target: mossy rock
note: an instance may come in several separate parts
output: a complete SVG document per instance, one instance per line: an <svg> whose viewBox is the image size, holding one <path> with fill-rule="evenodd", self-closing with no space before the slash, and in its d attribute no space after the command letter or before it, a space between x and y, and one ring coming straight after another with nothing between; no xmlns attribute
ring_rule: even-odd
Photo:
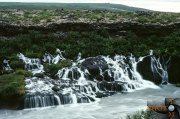
<svg viewBox="0 0 180 119"><path fill-rule="evenodd" d="M15 70L19 69L23 69L24 68L24 64L20 61L13 61L10 63L10 67Z"/></svg>
<svg viewBox="0 0 180 119"><path fill-rule="evenodd" d="M26 76L32 75L31 74L31 72L24 70L18 70L17 72L10 74L5 74L0 77L0 94L2 99L6 99L14 97L18 97L24 95L25 93L25 87L24 87L26 84L24 80Z"/></svg>
<svg viewBox="0 0 180 119"><path fill-rule="evenodd" d="M67 67L72 65L71 61L66 60L62 60L64 61L59 62L56 64L52 64L48 65L50 64L45 64L44 68L45 72L46 70L50 70L50 72L51 76L56 74L58 70L64 67Z"/></svg>

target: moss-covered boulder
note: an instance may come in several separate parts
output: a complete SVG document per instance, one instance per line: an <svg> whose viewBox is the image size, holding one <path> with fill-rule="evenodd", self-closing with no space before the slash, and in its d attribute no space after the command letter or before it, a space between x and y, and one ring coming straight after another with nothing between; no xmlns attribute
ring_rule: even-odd
<svg viewBox="0 0 180 119"><path fill-rule="evenodd" d="M56 74L58 70L64 67L67 67L72 65L71 61L65 60L62 61L56 64L52 64L48 65L50 64L45 64L44 68L45 72L47 70L51 71L49 72L51 75L51 76Z"/></svg>

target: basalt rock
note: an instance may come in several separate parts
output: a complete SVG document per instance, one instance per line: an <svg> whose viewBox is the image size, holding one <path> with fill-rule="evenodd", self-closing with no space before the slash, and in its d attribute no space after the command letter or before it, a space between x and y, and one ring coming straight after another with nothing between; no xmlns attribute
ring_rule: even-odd
<svg viewBox="0 0 180 119"><path fill-rule="evenodd" d="M175 32L179 30L180 28L180 22L172 23L167 25L157 24L149 24L151 23L142 24L136 21L128 20L119 20L121 21L109 22L102 22L98 23L94 22L86 22L72 21L68 21L61 23L51 23L45 26L39 25L32 25L28 26L22 25L17 25L11 24L1 21L0 22L0 36L10 37L15 36L21 34L27 34L28 32L28 30L34 30L39 31L43 34L51 33L66 32L72 31L85 32L94 31L98 32L102 30L106 30L111 34L125 35L127 31L130 31L135 33L136 35L141 36L160 35L167 35L173 32Z"/></svg>
<svg viewBox="0 0 180 119"><path fill-rule="evenodd" d="M143 77L143 79L146 79L152 81L157 84L161 84L162 80L162 79L159 75L158 73L154 73L154 75L151 69L151 56L146 56L148 57L145 57L142 61L137 64L137 70ZM180 57L172 57L170 63L170 65L167 71L168 71L168 82L171 83L179 83L180 79L180 74L179 76L180 68ZM165 63L169 58L170 57L165 57L164 59Z"/></svg>
<svg viewBox="0 0 180 119"><path fill-rule="evenodd" d="M108 70L108 66L106 62L103 58L99 57L94 57L96 58L89 58L85 60L82 64L82 66L86 67L89 71L91 75L92 75L97 78L99 79L97 80L102 80L103 77L100 75L99 76L100 72L100 69L99 68L103 69L102 70L103 73L107 68Z"/></svg>

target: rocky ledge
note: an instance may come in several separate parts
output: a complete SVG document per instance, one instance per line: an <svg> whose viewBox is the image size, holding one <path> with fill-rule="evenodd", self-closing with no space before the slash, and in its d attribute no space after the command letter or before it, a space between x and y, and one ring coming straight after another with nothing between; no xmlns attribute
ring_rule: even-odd
<svg viewBox="0 0 180 119"><path fill-rule="evenodd" d="M28 33L28 30L35 30L40 31L43 35L50 32L60 36L65 33L71 31L76 31L80 32L87 31L95 31L97 32L102 30L106 30L112 35L119 36L117 37L126 35L126 32L129 31L133 32L139 36L162 35L167 35L180 29L180 15L177 13L148 12L144 11L128 12L115 12L104 10L57 10L37 10L29 11L16 9L12 10L0 10L0 36L8 37L12 37L20 34L24 34Z"/></svg>
<svg viewBox="0 0 180 119"><path fill-rule="evenodd" d="M20 34L24 34L28 33L28 30L34 30L39 31L43 34L52 33L54 33L61 36L62 32L64 34L65 32L74 31L82 32L87 31L87 32L91 31L95 31L97 32L103 30L107 30L110 34L118 36L122 36L126 35L127 31L130 31L134 33L139 36L161 35L167 35L173 32L175 32L179 30L180 28L180 22L177 22L166 25L158 24L148 24L150 23L143 24L136 21L130 20L125 20L123 21L119 21L103 23L89 22L78 22L70 21L59 23L51 23L45 26L39 25L32 25L28 26L22 25L17 25L11 24L1 21L0 22L0 36L8 37L12 37L17 35Z"/></svg>

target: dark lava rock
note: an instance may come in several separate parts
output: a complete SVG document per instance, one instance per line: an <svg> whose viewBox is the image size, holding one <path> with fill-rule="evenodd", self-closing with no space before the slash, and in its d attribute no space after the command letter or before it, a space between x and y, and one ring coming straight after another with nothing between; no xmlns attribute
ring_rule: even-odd
<svg viewBox="0 0 180 119"><path fill-rule="evenodd" d="M57 85L56 85L52 87L52 91L53 90L56 92L60 90L60 87L59 89Z"/></svg>
<svg viewBox="0 0 180 119"><path fill-rule="evenodd" d="M101 56L98 56L94 58L90 58L86 59L83 63L82 61L82 66L86 67L89 71L92 76L93 74L94 78L95 76L99 76L100 72L99 67L103 70L101 71L106 71L104 70L108 69L108 66L106 62Z"/></svg>
<svg viewBox="0 0 180 119"><path fill-rule="evenodd" d="M34 76L41 78L45 77L44 76L44 73L36 73Z"/></svg>

